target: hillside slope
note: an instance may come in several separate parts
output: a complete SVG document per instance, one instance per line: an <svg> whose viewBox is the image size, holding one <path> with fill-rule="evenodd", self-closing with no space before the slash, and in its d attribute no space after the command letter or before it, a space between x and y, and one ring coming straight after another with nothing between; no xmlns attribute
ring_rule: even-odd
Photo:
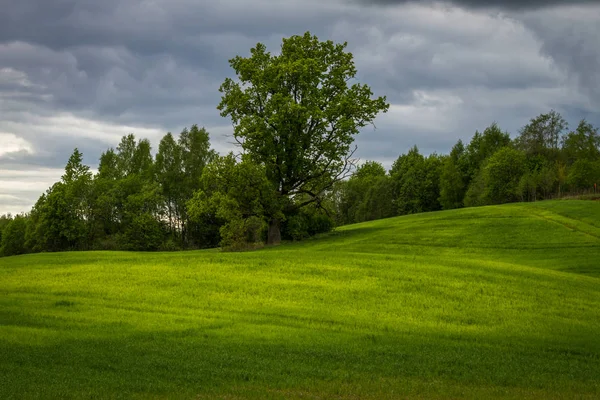
<svg viewBox="0 0 600 400"><path fill-rule="evenodd" d="M338 228L337 234L313 244L315 248L330 251L357 252L432 257L467 258L473 260L493 260L583 274L600 277L600 201L549 201L534 203L521 203L419 214L369 222Z"/></svg>
<svg viewBox="0 0 600 400"><path fill-rule="evenodd" d="M169 253L96 252L28 255L0 259L0 398L517 398L596 398L600 397L600 202L560 201L485 207L406 216L343 227L324 237L249 253L223 253L216 251Z"/></svg>

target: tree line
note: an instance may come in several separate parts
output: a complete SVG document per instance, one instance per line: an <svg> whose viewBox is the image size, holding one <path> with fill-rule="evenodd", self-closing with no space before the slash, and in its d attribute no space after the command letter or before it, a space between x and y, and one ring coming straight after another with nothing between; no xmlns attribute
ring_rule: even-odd
<svg viewBox="0 0 600 400"><path fill-rule="evenodd" d="M48 251L84 250L173 250L218 247L241 249L258 246L267 241L269 219L282 211L281 200L268 177L264 164L255 162L246 155L220 155L210 148L209 135L205 129L194 125L175 136L168 132L160 142L154 157L148 139L137 140L133 134L124 136L116 149L110 148L101 155L98 171L94 176L82 161L82 155L76 148L68 160L62 177L40 197L29 213L13 216L0 216L0 250L3 255ZM379 162L368 161L359 166L348 179L336 181L319 199L304 207L291 207L281 217L282 239L298 240L331 230L334 226L420 212L522 201L535 201L584 192L592 193L600 179L600 136L597 128L583 119L572 132L558 112L551 111L530 120L514 140L495 123L481 132L476 132L468 144L458 141L447 155L422 155L416 146L399 156L388 172ZM311 198L300 193L291 200L293 204L302 204Z"/></svg>
<svg viewBox="0 0 600 400"><path fill-rule="evenodd" d="M354 82L357 74L352 54L346 51L347 44L322 41L309 33L283 39L280 51L274 56L259 42L249 55L228 60L238 79L226 78L218 90L223 94L217 109L233 123L233 138L242 151L221 156L211 149L208 131L195 125L177 135L167 133L160 141L154 155L149 141L130 134L123 137L117 147L101 153L97 174L93 174L77 148L70 156L61 179L44 192L27 214L0 216L0 256L49 251L88 250L117 250L162 251L216 247L235 250L305 238L331 230L334 226L412 213L518 201L534 201L592 189L600 180L600 141L597 129L583 119L574 131L569 131L566 121L555 110L532 119L514 140L495 123L481 133L477 132L466 145L459 140L448 155L422 155L416 146L398 157L388 172L380 163L370 161L358 166L353 142L361 127L372 124L377 115L390 109L385 96L375 98L368 85Z"/></svg>
<svg viewBox="0 0 600 400"><path fill-rule="evenodd" d="M15 216L5 215L0 218L0 239L2 255L9 255L33 252L83 250L138 250L142 251L192 249L221 246L229 248L247 248L265 241L267 218L276 214L278 207L276 197L263 165L257 164L245 156L236 156L232 153L222 156L210 148L208 131L194 124L190 129L185 129L176 137L168 132L160 141L156 155L152 155L150 142L146 139L137 140L132 133L123 137L116 149L110 148L101 155L97 173L93 175L88 166L84 165L82 153L76 148L70 156L61 179L50 187L37 201L29 213ZM296 239L331 230L333 221L322 208L305 207L287 215L283 227L283 239Z"/></svg>
<svg viewBox="0 0 600 400"><path fill-rule="evenodd" d="M388 172L380 163L370 161L361 165L350 179L337 183L334 196L335 224L347 224L413 213L524 201L534 201L586 193L597 193L600 182L600 137L597 127L582 119L574 130L569 131L567 123L558 112L552 110L531 119L513 139L494 122L482 132L476 131L468 144L458 141L447 155L432 154L425 156L421 154L416 146L398 157Z"/></svg>

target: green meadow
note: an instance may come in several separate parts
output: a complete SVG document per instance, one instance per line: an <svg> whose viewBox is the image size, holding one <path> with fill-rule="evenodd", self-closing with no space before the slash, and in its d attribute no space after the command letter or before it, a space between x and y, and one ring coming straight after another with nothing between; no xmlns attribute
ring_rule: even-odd
<svg viewBox="0 0 600 400"><path fill-rule="evenodd" d="M84 252L27 255L0 259L0 399L138 398L142 399L265 398L341 399L434 398L600 399L600 202L574 200L493 206L411 215L342 227L330 234L301 242L244 253L225 253L217 250L165 253Z"/></svg>

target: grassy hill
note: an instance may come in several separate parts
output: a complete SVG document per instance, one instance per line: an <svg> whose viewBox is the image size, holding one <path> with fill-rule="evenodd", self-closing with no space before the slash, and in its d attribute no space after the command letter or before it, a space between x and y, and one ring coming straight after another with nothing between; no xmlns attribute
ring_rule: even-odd
<svg viewBox="0 0 600 400"><path fill-rule="evenodd" d="M375 398L600 398L600 201L559 201L465 209L400 217L344 227L325 237L249 253L222 253L214 250L176 253L91 252L30 255L0 259L0 398Z"/></svg>

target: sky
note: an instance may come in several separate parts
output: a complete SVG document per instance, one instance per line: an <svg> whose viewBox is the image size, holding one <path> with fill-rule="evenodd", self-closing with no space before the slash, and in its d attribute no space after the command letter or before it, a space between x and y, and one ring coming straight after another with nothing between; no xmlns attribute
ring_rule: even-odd
<svg viewBox="0 0 600 400"><path fill-rule="evenodd" d="M386 95L391 106L388 113L380 115L373 126L365 127L356 138L360 160L376 160L388 167L400 155L416 144L423 154L447 153L457 140L469 141L476 129L481 131L495 121L513 136L534 116L554 109L562 114L573 129L581 118L600 126L600 1L495 1L461 0L443 2L388 0L227 0L217 1L181 0L0 0L0 213L28 212L39 196L61 176L69 156L76 146L84 155L84 161L94 170L103 151L117 145L122 136L133 132L137 138L149 138L155 150L162 135L196 124L209 130L213 148L222 153L237 149L231 144L232 122L220 116L216 107L220 99L219 86L226 77L235 77L227 61L237 55L246 56L259 41L276 54L283 38L309 31L321 39L347 43L354 56L360 82L369 85L376 96Z"/></svg>

